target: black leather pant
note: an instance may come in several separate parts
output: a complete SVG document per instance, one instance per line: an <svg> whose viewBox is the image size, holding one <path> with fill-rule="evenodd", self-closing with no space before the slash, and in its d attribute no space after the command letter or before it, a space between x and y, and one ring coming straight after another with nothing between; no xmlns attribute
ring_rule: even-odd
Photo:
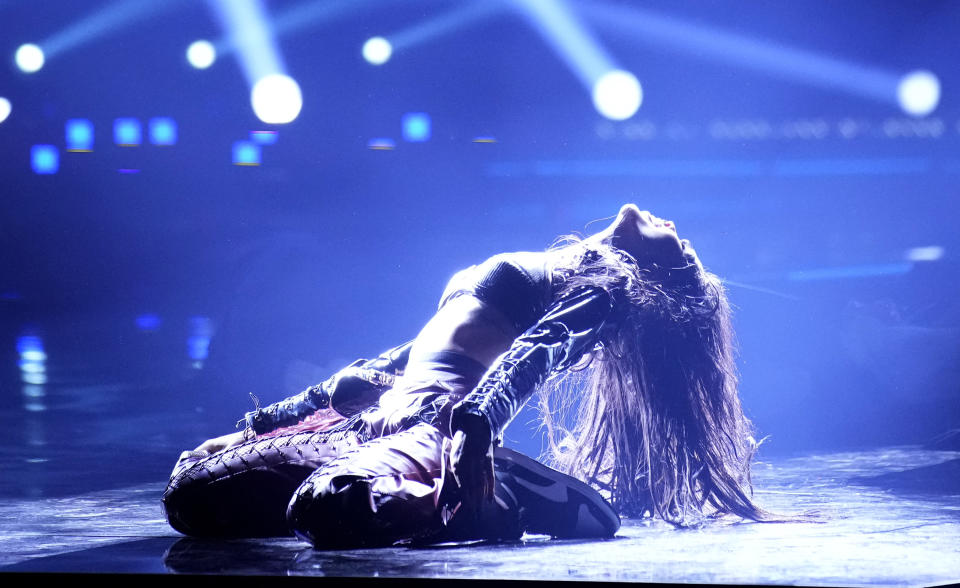
<svg viewBox="0 0 960 588"><path fill-rule="evenodd" d="M402 540L433 542L446 540L512 538L521 536L516 506L501 491L500 500L490 503L482 513L451 515L458 503L458 489L449 470L449 441L434 424L421 423L403 431L367 440L366 423L356 417L327 432L306 432L263 438L202 458L185 451L175 468L162 500L169 523L181 533L194 536L231 537L283 536L295 533L319 548L342 548L389 545Z"/></svg>

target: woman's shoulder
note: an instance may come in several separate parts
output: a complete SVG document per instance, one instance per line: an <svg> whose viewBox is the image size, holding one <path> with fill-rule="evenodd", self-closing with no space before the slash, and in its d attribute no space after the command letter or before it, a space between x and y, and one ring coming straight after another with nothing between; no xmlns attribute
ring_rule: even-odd
<svg viewBox="0 0 960 588"><path fill-rule="evenodd" d="M441 307L451 299L464 294L471 295L507 314L518 328L535 319L547 303L551 289L549 255L545 252L511 252L494 255L481 263L460 271L449 282L440 303Z"/></svg>

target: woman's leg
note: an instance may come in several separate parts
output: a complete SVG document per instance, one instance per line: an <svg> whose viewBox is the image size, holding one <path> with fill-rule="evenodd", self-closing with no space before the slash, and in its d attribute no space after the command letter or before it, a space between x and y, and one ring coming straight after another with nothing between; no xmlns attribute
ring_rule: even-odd
<svg viewBox="0 0 960 588"><path fill-rule="evenodd" d="M312 472L357 446L361 441L356 431L341 427L337 431L307 432L256 439L239 446L204 457L197 457L185 451L175 468L161 501L169 522L177 530L190 536L224 537L284 536L291 534L285 515L287 505L294 492Z"/></svg>
<svg viewBox="0 0 960 588"><path fill-rule="evenodd" d="M480 516L468 518L457 512L457 486L449 472L449 442L435 426L420 424L407 430L372 440L332 461L313 473L296 492L288 508L288 520L295 533L318 548L327 549L384 546L405 540L434 541L520 537L516 506L502 500L490 504Z"/></svg>
<svg viewBox="0 0 960 588"><path fill-rule="evenodd" d="M287 512L290 526L298 536L323 549L383 546L406 540L432 542L484 539L517 539L523 531L567 538L612 537L620 525L619 517L598 492L586 484L509 449L496 447L494 463L496 479L495 499L483 505L478 513L459 508L459 489L450 472L450 442L435 426L420 424L408 430L372 440L326 464L310 476L297 490Z"/></svg>

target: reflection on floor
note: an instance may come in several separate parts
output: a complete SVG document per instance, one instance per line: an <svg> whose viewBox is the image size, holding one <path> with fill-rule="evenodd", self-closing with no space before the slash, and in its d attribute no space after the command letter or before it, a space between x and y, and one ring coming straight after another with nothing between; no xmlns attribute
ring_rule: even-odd
<svg viewBox="0 0 960 588"><path fill-rule="evenodd" d="M315 551L294 539L212 541L183 538L165 524L157 501L164 481L66 496L3 498L0 502L0 571L191 573L567 580L833 585L926 585L960 581L960 452L905 447L871 451L814 455L759 464L755 475L760 503L777 512L817 511L823 522L778 524L710 524L697 530L675 530L659 522L626 521L615 539L604 541L561 541L533 535L512 543L329 552ZM4 472L39 463L17 465L9 454L2 458Z"/></svg>

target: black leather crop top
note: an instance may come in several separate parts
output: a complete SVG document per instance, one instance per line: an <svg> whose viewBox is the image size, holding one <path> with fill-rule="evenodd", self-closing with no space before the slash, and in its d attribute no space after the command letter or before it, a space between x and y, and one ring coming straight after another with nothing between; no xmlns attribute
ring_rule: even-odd
<svg viewBox="0 0 960 588"><path fill-rule="evenodd" d="M548 256L543 252L515 252L496 255L483 262L460 271L449 282L441 298L440 307L444 306L448 301L461 295L469 294L501 311L511 322L518 332L524 332L542 317L551 297L551 283L550 274L546 261Z"/></svg>

